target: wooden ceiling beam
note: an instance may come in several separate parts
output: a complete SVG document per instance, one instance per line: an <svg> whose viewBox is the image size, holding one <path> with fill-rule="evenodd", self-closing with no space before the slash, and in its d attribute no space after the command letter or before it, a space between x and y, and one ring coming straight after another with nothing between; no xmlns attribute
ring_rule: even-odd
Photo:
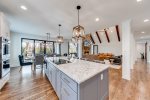
<svg viewBox="0 0 150 100"><path fill-rule="evenodd" d="M101 39L97 31L96 30L96 34L98 39L100 43L102 43Z"/></svg>
<svg viewBox="0 0 150 100"><path fill-rule="evenodd" d="M90 33L90 37L93 44L95 44L95 42L91 34Z"/></svg>
<svg viewBox="0 0 150 100"><path fill-rule="evenodd" d="M119 43L120 42L120 38L119 27L120 26L116 25L116 30Z"/></svg>
<svg viewBox="0 0 150 100"><path fill-rule="evenodd" d="M104 28L105 33L108 43L110 42L110 41L107 30L105 29Z"/></svg>

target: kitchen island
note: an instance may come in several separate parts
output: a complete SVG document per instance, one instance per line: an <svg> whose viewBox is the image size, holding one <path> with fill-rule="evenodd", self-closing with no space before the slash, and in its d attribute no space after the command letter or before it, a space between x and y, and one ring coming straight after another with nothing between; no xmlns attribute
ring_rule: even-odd
<svg viewBox="0 0 150 100"><path fill-rule="evenodd" d="M108 86L108 70L109 66L103 64L92 62L76 59L70 61L66 58L52 59L54 58L46 58L47 66L44 67L44 69L45 73L53 87L56 92L56 93L60 100L105 100L108 96L109 89Z"/></svg>

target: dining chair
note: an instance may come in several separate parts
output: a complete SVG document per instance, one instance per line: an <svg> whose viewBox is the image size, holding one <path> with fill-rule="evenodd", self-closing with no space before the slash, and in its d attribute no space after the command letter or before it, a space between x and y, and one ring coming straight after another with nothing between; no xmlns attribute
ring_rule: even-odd
<svg viewBox="0 0 150 100"><path fill-rule="evenodd" d="M42 67L43 70L44 59L44 55L40 54L39 55L35 55L34 66L34 70L36 70L36 66L39 65Z"/></svg>
<svg viewBox="0 0 150 100"><path fill-rule="evenodd" d="M19 55L18 58L19 56L19 61L21 69L20 67L20 71L22 71L22 67L25 66L31 65L31 71L32 69L32 64L34 63L30 62L26 62L24 59L23 55Z"/></svg>

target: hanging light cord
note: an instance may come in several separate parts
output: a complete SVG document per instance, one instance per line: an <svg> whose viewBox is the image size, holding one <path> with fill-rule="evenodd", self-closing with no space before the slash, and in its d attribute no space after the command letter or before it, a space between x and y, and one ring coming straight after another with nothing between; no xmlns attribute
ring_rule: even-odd
<svg viewBox="0 0 150 100"><path fill-rule="evenodd" d="M61 24L59 24L59 37L60 35L60 30Z"/></svg>
<svg viewBox="0 0 150 100"><path fill-rule="evenodd" d="M78 10L78 26L79 24L79 8Z"/></svg>
<svg viewBox="0 0 150 100"><path fill-rule="evenodd" d="M79 11L81 8L82 7L78 5L77 7L78 13L78 27L79 25Z"/></svg>

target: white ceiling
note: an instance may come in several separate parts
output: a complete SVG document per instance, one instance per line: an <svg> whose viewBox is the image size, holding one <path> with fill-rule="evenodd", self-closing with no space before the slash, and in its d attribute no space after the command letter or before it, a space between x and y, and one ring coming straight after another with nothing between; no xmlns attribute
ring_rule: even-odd
<svg viewBox="0 0 150 100"><path fill-rule="evenodd" d="M80 24L85 27L86 34L87 33L93 33L97 30L98 30L118 24L127 19L132 19L132 31L136 34L137 38L141 37L141 31L145 31L144 37L148 37L150 33L150 22L144 23L143 20L147 18L150 19L150 0L144 0L140 3L137 3L136 0L0 0L0 11L4 12L8 18L9 21L11 26L11 30L17 32L24 34L23 33L42 35L46 35L45 33L49 32L53 34L53 38L54 37L58 35L58 24L62 24L61 34L67 39L71 38L72 36L72 28L77 25L77 14L76 7L79 3L82 7L80 14ZM20 10L20 5L24 5L27 6L28 10L24 12L21 8ZM101 20L99 22L95 22L95 18L97 18L98 16Z"/></svg>

